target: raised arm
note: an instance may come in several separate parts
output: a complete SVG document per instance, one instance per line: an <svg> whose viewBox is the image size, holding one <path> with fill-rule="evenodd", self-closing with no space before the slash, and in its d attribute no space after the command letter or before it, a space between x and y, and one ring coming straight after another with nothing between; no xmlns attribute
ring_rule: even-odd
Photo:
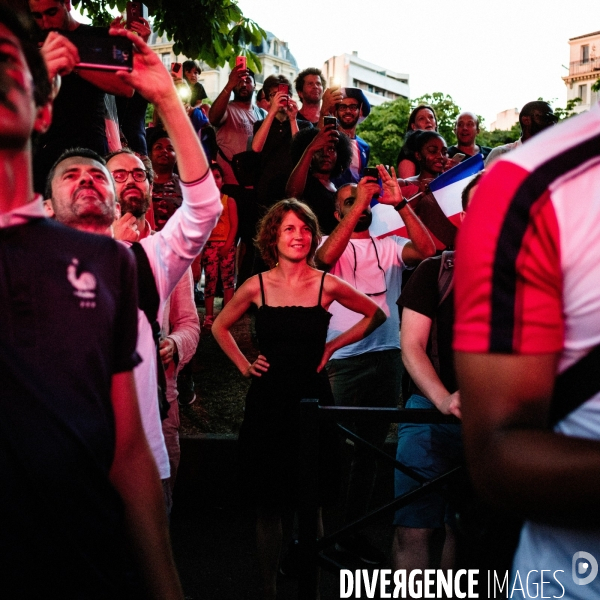
<svg viewBox="0 0 600 600"><path fill-rule="evenodd" d="M238 369L244 377L261 376L270 366L262 354L251 364L241 351L230 331L234 324L240 319L253 303L257 305L260 295L258 276L254 276L246 281L236 292L230 302L224 307L215 320L211 330L212 334L221 348Z"/></svg>
<svg viewBox="0 0 600 600"><path fill-rule="evenodd" d="M156 107L159 113L165 128L169 135L174 147L178 160L178 169L181 180L185 182L192 182L200 179L208 172L208 163L197 135L182 103L179 98L171 77L159 58L141 38L133 32L120 28L111 28L111 34L128 37L133 43L137 51L134 54L134 67L131 73L121 71L116 74L119 78L132 87Z"/></svg>
<svg viewBox="0 0 600 600"><path fill-rule="evenodd" d="M349 310L363 315L363 318L350 328L335 338L327 342L323 356L317 371L321 371L325 366L334 352L343 347L361 340L370 334L386 320L385 314L372 299L358 291L342 280L332 275L326 275L324 285L324 306L328 307L334 300Z"/></svg>
<svg viewBox="0 0 600 600"><path fill-rule="evenodd" d="M435 370L427 353L427 345L431 329L432 320L427 316L408 308L404 307L402 314L401 341L402 359L408 373L417 386L425 395L442 413L447 415L452 414L461 419L460 404L460 396L458 391L452 394L446 389Z"/></svg>
<svg viewBox="0 0 600 600"><path fill-rule="evenodd" d="M252 150L257 153L261 152L267 139L271 127L280 107L285 101L287 97L286 95L280 92L276 92L276 93L269 105L269 109L266 117L253 137L252 144Z"/></svg>
<svg viewBox="0 0 600 600"><path fill-rule="evenodd" d="M132 86L150 102L154 104L162 119L177 156L183 200L182 205L168 221L164 228L155 235L144 238L141 243L149 257L159 294L164 299L169 295L191 262L201 250L213 229L222 210L219 193L209 169L208 163L198 137L178 95L171 77L157 55L134 33L121 29L111 29L111 33L128 37L133 43L137 50L134 54L134 67L132 73L120 72L116 74Z"/></svg>
<svg viewBox="0 0 600 600"><path fill-rule="evenodd" d="M391 176L382 164L377 166L382 181L384 192L378 201L383 204L388 204L395 207L402 206L398 211L407 229L408 236L410 240L403 248L402 257L403 262L408 266L416 266L424 259L435 255L435 245L428 230L417 216L409 205L404 201L396 175L394 168L391 168Z"/></svg>
<svg viewBox="0 0 600 600"><path fill-rule="evenodd" d="M343 96L339 87L335 88L327 88L323 94L319 120L317 124L318 129L322 129L324 125L324 117L331 115L334 113L335 106L343 100Z"/></svg>
<svg viewBox="0 0 600 600"><path fill-rule="evenodd" d="M317 251L315 258L318 266L324 270L330 270L340 258L346 248L357 223L364 211L369 205L374 195L379 192L379 186L373 177L365 177L358 183L355 196L351 196L345 200L345 203L352 203L352 208L339 223L324 243ZM338 217L340 217L339 212L335 212Z"/></svg>
<svg viewBox="0 0 600 600"><path fill-rule="evenodd" d="M131 97L134 92L133 88L118 77L114 73L75 67L79 60L79 54L74 44L64 36L55 31L50 31L40 50L47 67L49 76L52 81L57 74L65 75L75 72L78 76L94 85L105 92L114 95Z"/></svg>
<svg viewBox="0 0 600 600"><path fill-rule="evenodd" d="M210 123L214 126L219 126L226 112L231 94L241 78L245 76L246 71L241 69L241 65L237 65L231 70L227 84L217 97L211 106L208 115Z"/></svg>
<svg viewBox="0 0 600 600"><path fill-rule="evenodd" d="M126 523L134 554L145 581L148 597L158 600L183 600L183 594L172 556L164 498L158 472L143 431L132 371L112 375L111 396L115 421L115 452L110 474L110 480L121 497L124 504Z"/></svg>
<svg viewBox="0 0 600 600"><path fill-rule="evenodd" d="M305 150L300 160L293 170L288 180L286 187L286 195L289 197L301 198L303 195L313 156L318 151L337 142L339 135L332 125L328 125L325 129L321 129Z"/></svg>

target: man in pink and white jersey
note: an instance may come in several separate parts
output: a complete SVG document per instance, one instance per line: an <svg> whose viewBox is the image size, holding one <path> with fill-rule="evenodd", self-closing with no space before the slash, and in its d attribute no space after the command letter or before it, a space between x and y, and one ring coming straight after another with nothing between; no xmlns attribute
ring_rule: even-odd
<svg viewBox="0 0 600 600"><path fill-rule="evenodd" d="M469 465L476 487L490 502L518 511L526 518L513 566L523 580L543 586L542 597L600 598L600 579L597 575L600 552L600 334L600 105L586 113L548 130L498 161L481 181L459 235L455 277L456 311L454 349L463 405L464 438Z"/></svg>

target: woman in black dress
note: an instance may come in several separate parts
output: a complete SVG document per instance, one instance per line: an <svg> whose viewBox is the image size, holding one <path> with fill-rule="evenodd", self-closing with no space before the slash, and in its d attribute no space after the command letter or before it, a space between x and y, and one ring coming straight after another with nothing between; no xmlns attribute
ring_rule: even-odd
<svg viewBox="0 0 600 600"><path fill-rule="evenodd" d="M215 320L212 332L218 343L244 376L254 378L246 399L246 410L239 437L239 450L243 487L257 509L257 541L264 598L275 599L276 577L282 538L281 516L285 509L293 509L297 499L298 415L300 400L304 398L318 398L322 404L332 404L332 395L324 367L334 351L365 337L385 320L385 315L373 301L336 277L319 271L311 265L320 239L317 220L308 206L296 200L281 200L272 207L261 221L256 241L262 256L271 269L246 281ZM260 349L259 357L251 364L243 355L229 330L252 304L257 305L256 328ZM330 316L327 310L334 300L365 317L350 329L326 344L326 337Z"/></svg>

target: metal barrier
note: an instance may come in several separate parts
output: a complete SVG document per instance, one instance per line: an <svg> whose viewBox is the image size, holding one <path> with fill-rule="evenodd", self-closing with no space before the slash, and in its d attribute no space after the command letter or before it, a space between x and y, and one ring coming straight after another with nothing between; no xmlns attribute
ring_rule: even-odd
<svg viewBox="0 0 600 600"><path fill-rule="evenodd" d="M458 467L432 480L427 480L408 467L400 463L343 426L340 422L364 420L399 423L459 424L457 417L442 415L438 410L412 409L366 408L319 406L318 400L306 399L301 402L300 412L299 499L298 520L299 552L298 600L315 600L318 596L318 566L333 570L339 570L344 566L322 554L323 550L331 546L340 538L354 533L385 515L442 486L462 468ZM337 531L317 540L319 501L318 479L319 463L319 429L321 419L333 419L345 435L355 443L362 444L380 459L398 469L419 483L419 487L397 498Z"/></svg>

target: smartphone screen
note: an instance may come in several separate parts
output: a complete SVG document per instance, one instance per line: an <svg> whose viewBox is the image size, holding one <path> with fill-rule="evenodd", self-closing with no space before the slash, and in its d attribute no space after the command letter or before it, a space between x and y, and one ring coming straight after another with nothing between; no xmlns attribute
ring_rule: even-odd
<svg viewBox="0 0 600 600"><path fill-rule="evenodd" d="M323 120L324 122L324 126L333 125L336 130L338 127L338 122L336 117L330 116L325 116Z"/></svg>
<svg viewBox="0 0 600 600"><path fill-rule="evenodd" d="M278 83L278 89L277 91L286 95L287 96L289 96L289 85L280 83L279 85ZM285 103L286 107L288 103L286 98Z"/></svg>
<svg viewBox="0 0 600 600"><path fill-rule="evenodd" d="M68 32L63 33L77 47L80 59L77 67L112 71L125 70L131 71L133 67L133 46L131 41L121 36L111 36L106 32L99 31L91 32L87 30L85 36Z"/></svg>
<svg viewBox="0 0 600 600"><path fill-rule="evenodd" d="M173 62L175 63L171 63L171 71L176 74L178 74L181 70L182 65L181 63Z"/></svg>
<svg viewBox="0 0 600 600"><path fill-rule="evenodd" d="M382 182L379 175L378 169L375 167L366 167L363 171L363 177L372 177L376 179L381 191L382 189ZM377 200L380 196L380 194L376 194L372 197Z"/></svg>
<svg viewBox="0 0 600 600"><path fill-rule="evenodd" d="M236 66L240 66L242 71L247 69L247 63L246 56L237 56L236 59Z"/></svg>
<svg viewBox="0 0 600 600"><path fill-rule="evenodd" d="M127 18L126 19L128 24L129 24L135 21L140 21L142 17L142 3L135 1L128 1L126 7L126 14Z"/></svg>

